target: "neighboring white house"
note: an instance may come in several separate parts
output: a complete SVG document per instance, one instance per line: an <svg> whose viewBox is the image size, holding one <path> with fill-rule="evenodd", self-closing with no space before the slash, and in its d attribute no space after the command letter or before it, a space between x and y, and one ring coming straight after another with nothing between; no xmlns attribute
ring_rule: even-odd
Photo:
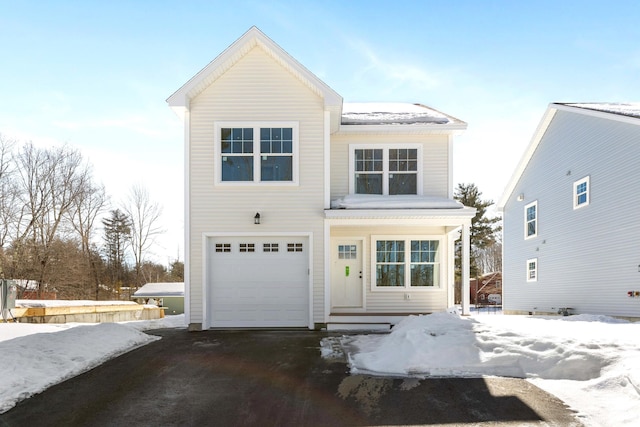
<svg viewBox="0 0 640 427"><path fill-rule="evenodd" d="M548 108L497 208L503 211L503 310L507 314L538 313L556 313L563 308L570 308L569 312L599 314L640 319L640 192L636 191L640 178L640 104L566 104L552 103Z"/></svg>
<svg viewBox="0 0 640 427"><path fill-rule="evenodd" d="M254 26L166 100L184 120L185 138L186 318L191 330L219 327L341 327L388 325L409 314L438 312L454 305L454 241L463 236L463 312L468 313L469 226L476 211L453 200L452 163L453 136L466 129L466 123L420 104L344 104L340 96Z"/></svg>
<svg viewBox="0 0 640 427"><path fill-rule="evenodd" d="M141 300L145 303L152 303L164 308L165 314L169 315L184 314L184 303L185 287L184 282L163 282L161 283L147 283L135 292L132 297L137 300Z"/></svg>

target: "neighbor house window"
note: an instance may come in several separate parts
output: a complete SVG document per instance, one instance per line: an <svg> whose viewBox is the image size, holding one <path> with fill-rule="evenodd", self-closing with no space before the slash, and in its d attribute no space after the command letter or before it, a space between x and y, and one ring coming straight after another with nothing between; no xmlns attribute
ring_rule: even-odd
<svg viewBox="0 0 640 427"><path fill-rule="evenodd" d="M255 125L233 122L235 123L216 123L216 153L219 170L216 176L219 183L253 184L257 183L278 184L297 182L297 124L276 122L272 123L263 123Z"/></svg>
<svg viewBox="0 0 640 427"><path fill-rule="evenodd" d="M419 146L407 146L402 148L382 146L369 146L353 145L350 152L351 160L351 188L353 194L371 194L388 195L421 194L421 172L420 164L421 150Z"/></svg>
<svg viewBox="0 0 640 427"><path fill-rule="evenodd" d="M585 206L589 204L589 189L590 191L589 177L586 177L578 181L574 182L573 187L573 205L575 209Z"/></svg>
<svg viewBox="0 0 640 427"><path fill-rule="evenodd" d="M538 263L537 258L533 258L535 259L531 259L527 260L527 282L533 282L537 281L538 271Z"/></svg>
<svg viewBox="0 0 640 427"><path fill-rule="evenodd" d="M535 201L525 206L525 238L531 238L537 235L538 216L537 201Z"/></svg>
<svg viewBox="0 0 640 427"><path fill-rule="evenodd" d="M373 247L375 247L374 262L375 270L374 274L375 280L374 287L378 289L427 289L440 287L440 251L441 243L440 239L394 238L373 238Z"/></svg>

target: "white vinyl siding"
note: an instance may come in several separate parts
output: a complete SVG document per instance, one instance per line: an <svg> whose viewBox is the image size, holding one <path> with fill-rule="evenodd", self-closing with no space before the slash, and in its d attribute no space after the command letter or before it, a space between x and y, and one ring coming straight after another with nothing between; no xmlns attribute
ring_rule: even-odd
<svg viewBox="0 0 640 427"><path fill-rule="evenodd" d="M503 218L504 257L503 261L504 307L505 312L527 313L531 311L557 313L558 307L572 307L576 313L602 314L617 316L640 317L638 298L627 298L626 292L636 287L639 280L640 226L638 221L639 193L628 190L636 187L640 177L640 120L636 119L637 124L576 113L559 109L550 123L505 206ZM544 217L536 239L523 239L523 202L516 200L520 193L537 200L544 211ZM574 210L574 199L571 193L575 184L585 177L589 177L589 206ZM527 282L524 270L526 260L534 258L538 260L538 276L535 286ZM597 204L595 200L594 183L597 183Z"/></svg>
<svg viewBox="0 0 640 427"><path fill-rule="evenodd" d="M236 231L241 233L270 232L304 232L316 236L311 242L314 259L310 266L310 272L313 279L314 322L324 322L323 220L324 174L324 114L320 98L259 47L255 47L238 62L192 101L190 107L190 162L189 167L190 213L190 260L189 271L191 299L191 323L203 322L203 236L208 233ZM235 121L258 123L295 122L298 127L298 157L300 165L298 185L215 185L218 166L214 148L215 124ZM261 225L253 224L256 212L261 213Z"/></svg>

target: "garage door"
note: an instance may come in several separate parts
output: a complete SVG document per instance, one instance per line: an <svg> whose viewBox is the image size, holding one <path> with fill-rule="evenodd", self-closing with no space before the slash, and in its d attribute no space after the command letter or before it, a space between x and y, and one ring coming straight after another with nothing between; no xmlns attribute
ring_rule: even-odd
<svg viewBox="0 0 640 427"><path fill-rule="evenodd" d="M308 326L308 283L309 277L308 254L308 239L304 237L219 237L211 238L209 250L210 257L209 272L210 318L213 327L299 327Z"/></svg>

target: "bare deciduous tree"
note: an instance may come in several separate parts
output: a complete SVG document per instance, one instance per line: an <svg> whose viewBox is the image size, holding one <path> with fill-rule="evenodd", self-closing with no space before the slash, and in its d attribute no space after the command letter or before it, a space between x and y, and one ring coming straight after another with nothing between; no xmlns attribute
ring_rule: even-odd
<svg viewBox="0 0 640 427"><path fill-rule="evenodd" d="M147 250L151 247L154 242L156 237L164 231L159 227L159 222L162 212L162 207L156 202L151 201L149 194L146 188L139 184L132 187L125 205L124 210L127 214L131 222L131 248L134 256L136 276L136 284L139 286L149 279L142 276L144 276L142 267Z"/></svg>

